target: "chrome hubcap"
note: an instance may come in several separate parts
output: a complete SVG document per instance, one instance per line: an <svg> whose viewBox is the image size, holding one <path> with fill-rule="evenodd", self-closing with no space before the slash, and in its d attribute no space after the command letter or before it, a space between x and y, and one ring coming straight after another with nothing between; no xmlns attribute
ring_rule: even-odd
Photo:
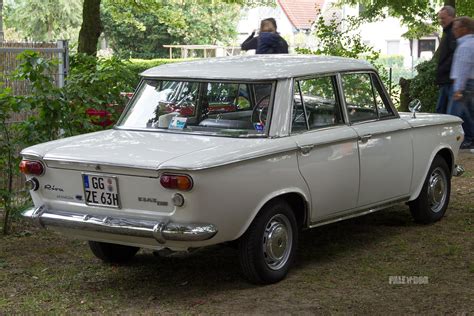
<svg viewBox="0 0 474 316"><path fill-rule="evenodd" d="M291 225L287 217L281 214L277 214L269 220L266 226L263 238L263 249L265 262L270 269L277 270L283 267L287 263L292 247L292 230Z"/></svg>
<svg viewBox="0 0 474 316"><path fill-rule="evenodd" d="M440 168L436 168L431 174L429 179L428 188L428 196L430 207L433 212L437 212L441 211L446 200L447 196L447 178L444 171Z"/></svg>

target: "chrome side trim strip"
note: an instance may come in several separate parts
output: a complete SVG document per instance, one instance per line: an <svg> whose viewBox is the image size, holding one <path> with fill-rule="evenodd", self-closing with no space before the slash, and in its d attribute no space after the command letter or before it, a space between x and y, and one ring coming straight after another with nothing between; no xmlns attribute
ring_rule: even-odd
<svg viewBox="0 0 474 316"><path fill-rule="evenodd" d="M418 124L410 124L411 123L407 120L404 120L408 122L412 128L422 128L427 127L440 126L444 125L447 126L457 126L461 124L457 122L438 122L434 123ZM419 120L422 120L422 118L419 118Z"/></svg>
<svg viewBox="0 0 474 316"><path fill-rule="evenodd" d="M376 206L368 207L364 207L351 211L345 212L341 215L336 217L332 217L318 221L310 223L308 228L312 228L341 221L348 219L365 215L379 211L395 205L403 202L407 202L409 200L409 196L405 196L407 197L398 198Z"/></svg>
<svg viewBox="0 0 474 316"><path fill-rule="evenodd" d="M161 244L165 244L167 240L177 241L200 241L207 240L213 237L218 231L216 226L212 224L183 224L166 221L155 221L120 218L116 218L108 216L100 216L75 213L57 210L48 210L44 205L38 208L32 208L25 211L22 215L31 220L37 225L43 228L52 227L58 227L123 235L139 237L153 238Z"/></svg>

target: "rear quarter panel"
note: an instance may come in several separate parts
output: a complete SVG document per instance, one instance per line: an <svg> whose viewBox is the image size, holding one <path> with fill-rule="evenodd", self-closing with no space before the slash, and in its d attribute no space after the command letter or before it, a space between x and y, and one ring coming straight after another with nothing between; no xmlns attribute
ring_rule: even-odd
<svg viewBox="0 0 474 316"><path fill-rule="evenodd" d="M200 222L216 224L219 232L212 240L212 244L236 239L244 233L262 207L271 199L282 194L294 192L299 194L307 201L311 201L306 184L298 171L296 152L295 150L258 158L250 159L222 166L189 172L194 181L194 186L191 191L183 194L186 201L183 207L177 208L173 216L173 221L182 222Z"/></svg>

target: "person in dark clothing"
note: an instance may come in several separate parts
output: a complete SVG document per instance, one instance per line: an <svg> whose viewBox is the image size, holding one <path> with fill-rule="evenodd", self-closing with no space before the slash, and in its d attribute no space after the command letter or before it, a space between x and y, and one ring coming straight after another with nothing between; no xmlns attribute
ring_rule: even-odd
<svg viewBox="0 0 474 316"><path fill-rule="evenodd" d="M288 53L288 46L283 38L276 32L275 23L269 20L262 21L260 31L257 42L256 54L271 54Z"/></svg>
<svg viewBox="0 0 474 316"><path fill-rule="evenodd" d="M450 78L451 65L456 47L456 39L452 31L453 21L455 18L455 9L448 5L442 8L438 13L438 19L443 29L443 34L441 42L438 49L438 58L436 78L436 82L439 86L439 96L436 108L436 113L447 113L447 109L452 97L453 92L452 89L452 81Z"/></svg>
<svg viewBox="0 0 474 316"><path fill-rule="evenodd" d="M241 44L241 48L245 51L255 49L257 54L288 54L288 45L286 41L276 32L277 27L275 19L271 18L261 20L260 31L259 36L255 36L255 31Z"/></svg>

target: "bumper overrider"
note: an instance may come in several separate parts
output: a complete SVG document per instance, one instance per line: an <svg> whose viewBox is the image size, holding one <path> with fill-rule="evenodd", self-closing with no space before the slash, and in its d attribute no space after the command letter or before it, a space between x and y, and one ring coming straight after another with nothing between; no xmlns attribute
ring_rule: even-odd
<svg viewBox="0 0 474 316"><path fill-rule="evenodd" d="M168 241L201 241L211 239L217 232L217 228L211 224L182 224L170 222L164 222L134 219L119 218L107 216L86 215L77 213L57 210L49 210L44 206L40 206L42 207L29 209L22 213L23 216L32 220L39 226L43 228L51 227L57 227L107 233L139 237L153 238L162 245Z"/></svg>

